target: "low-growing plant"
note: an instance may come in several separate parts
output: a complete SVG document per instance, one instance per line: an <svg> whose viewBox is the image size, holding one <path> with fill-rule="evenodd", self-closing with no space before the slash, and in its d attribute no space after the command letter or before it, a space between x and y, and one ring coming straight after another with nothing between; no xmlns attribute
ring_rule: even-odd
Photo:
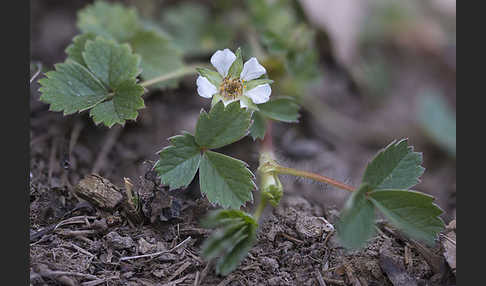
<svg viewBox="0 0 486 286"><path fill-rule="evenodd" d="M78 26L82 32L66 50L68 56L64 63L55 64L55 70L46 73L46 77L39 80L42 101L49 104L52 111L61 111L66 115L88 110L95 123L111 127L116 124L124 125L127 120L135 120L140 109L145 108L143 97L149 87L175 87L180 77L197 73L196 86L198 95L211 101L209 110L202 109L193 133L187 132L169 138L170 145L159 152L159 158L154 167L162 183L172 190L188 187L198 173L201 193L213 204L223 208L209 214L202 222L203 226L216 229L202 246L202 254L207 260L219 257L216 267L216 273L226 275L235 269L257 240L258 223L266 206L278 207L285 188L279 178L280 174L309 178L352 193L340 214L337 232L340 242L347 248L361 248L374 234L376 209L380 211L392 224L411 237L432 244L444 226L439 216L443 211L434 204L431 196L410 189L418 183L423 171L421 154L413 151L405 139L394 141L376 155L367 166L360 185L356 188L321 175L280 165L275 155L269 128L273 122L298 123L299 106L294 97L272 95L272 80L267 76L276 70L268 70L259 61L270 63L273 57L258 59L254 57L244 60L242 49L238 48L234 53L228 49L217 50L211 57L212 69L208 64L188 65L183 62L183 56L170 37L159 27L142 21L135 10L116 4L97 2L78 12ZM245 162L221 153L216 150L232 144L249 135L260 143L257 185L254 174ZM256 30L265 29L264 40L272 47L282 53L291 66L294 73L299 73L300 48L278 33L280 29L269 29L266 21L256 21ZM258 196L258 204L252 213L242 212L241 207L254 201L253 190ZM300 32L308 29L299 25ZM258 19L258 15L254 10L252 15Z"/></svg>

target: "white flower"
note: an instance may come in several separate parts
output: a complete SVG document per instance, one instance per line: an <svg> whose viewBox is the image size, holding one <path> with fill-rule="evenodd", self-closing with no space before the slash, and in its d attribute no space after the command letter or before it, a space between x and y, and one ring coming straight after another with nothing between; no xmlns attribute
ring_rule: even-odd
<svg viewBox="0 0 486 286"><path fill-rule="evenodd" d="M202 97L210 98L217 94L219 99L221 99L225 105L235 101L240 100L240 106L246 108L250 103L259 104L267 102L271 94L270 80L264 79L257 79L266 73L265 69L258 61L255 57L250 58L241 68L241 53L237 52L238 56L228 49L216 51L211 58L211 63L216 69L218 73L205 69L199 69L200 76L196 80L198 94Z"/></svg>

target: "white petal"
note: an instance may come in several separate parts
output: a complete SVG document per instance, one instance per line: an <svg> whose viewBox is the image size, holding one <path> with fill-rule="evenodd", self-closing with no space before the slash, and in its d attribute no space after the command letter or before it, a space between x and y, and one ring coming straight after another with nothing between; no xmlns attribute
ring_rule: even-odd
<svg viewBox="0 0 486 286"><path fill-rule="evenodd" d="M214 53L210 60L212 65L217 69L221 76L226 77L227 74L229 69L234 61L235 61L236 57L234 53L228 49L224 49L223 51L219 50Z"/></svg>
<svg viewBox="0 0 486 286"><path fill-rule="evenodd" d="M240 77L242 79L245 81L249 81L258 78L262 75L266 73L265 69L254 56L247 61L244 64Z"/></svg>
<svg viewBox="0 0 486 286"><path fill-rule="evenodd" d="M252 99L252 101L256 104L260 104L268 101L271 93L271 88L269 84L264 84L256 87L246 92L244 95Z"/></svg>
<svg viewBox="0 0 486 286"><path fill-rule="evenodd" d="M202 97L207 98L211 98L216 92L217 94L217 89L212 83L211 84L207 78L200 76L197 79L196 83L198 88L197 89L198 94Z"/></svg>

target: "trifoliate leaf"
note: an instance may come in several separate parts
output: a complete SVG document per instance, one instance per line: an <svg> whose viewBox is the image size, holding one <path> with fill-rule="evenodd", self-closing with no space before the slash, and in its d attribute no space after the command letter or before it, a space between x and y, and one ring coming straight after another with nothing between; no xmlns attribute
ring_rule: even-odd
<svg viewBox="0 0 486 286"><path fill-rule="evenodd" d="M140 56L132 53L130 47L126 44L118 44L111 40L107 40L99 37L94 41L87 41L83 55L84 60L88 68L108 87L115 89L121 84L125 82L129 79L134 79L140 72L139 66L140 62Z"/></svg>
<svg viewBox="0 0 486 286"><path fill-rule="evenodd" d="M153 29L144 29L136 33L128 42L132 47L135 53L139 54L142 58L141 64L142 72L142 76L144 80L149 80L175 71L183 67L182 54L175 47L172 43L170 38L159 30ZM169 86L174 86L177 82L177 80L173 80L153 85L153 87L159 88Z"/></svg>
<svg viewBox="0 0 486 286"><path fill-rule="evenodd" d="M248 91L260 85L267 84L272 84L273 82L273 80L267 79L254 79L256 80L251 80L247 82L244 83L244 88L247 92Z"/></svg>
<svg viewBox="0 0 486 286"><path fill-rule="evenodd" d="M292 100L287 98L278 98L268 102L257 105L263 115L274 120L286 122L290 123L294 122L298 122L299 114L299 105Z"/></svg>
<svg viewBox="0 0 486 286"><path fill-rule="evenodd" d="M140 71L139 66L140 56L132 54L128 44L118 44L113 41L99 37L94 40L86 39L85 49L82 53L82 57L87 67L68 58L65 63L56 65L56 71L48 72L46 78L40 81L42 95L40 99L45 102L51 104L50 109L54 111L64 111L65 115L92 108L90 113L96 124L101 122L110 127L117 123L124 125L126 120L136 119L138 114L137 110L144 107L144 103L141 97L144 91L143 87L136 83L136 77Z"/></svg>
<svg viewBox="0 0 486 286"><path fill-rule="evenodd" d="M64 115L72 114L78 112L91 108L108 98L108 91L100 81L86 68L80 64L69 59L65 63L55 64L55 71L46 72L46 77L38 81L41 85L40 90L42 94L40 100L46 103L50 104L50 110L55 111L63 111Z"/></svg>
<svg viewBox="0 0 486 286"><path fill-rule="evenodd" d="M243 68L243 61L242 57L241 48L238 48L235 54L236 56L236 58L232 64L228 72L228 76L235 78L239 78L242 70Z"/></svg>
<svg viewBox="0 0 486 286"><path fill-rule="evenodd" d="M456 155L456 116L443 97L436 94L433 93L427 94L419 98L418 107L419 107L418 114L418 119L421 126L425 132L433 141L450 154L455 157Z"/></svg>
<svg viewBox="0 0 486 286"><path fill-rule="evenodd" d="M91 33L102 36L105 38L115 40L119 42L125 42L137 33L139 28L140 28L138 16L134 9L125 7L120 4L110 3L98 1L79 11L77 24L80 30L84 33Z"/></svg>
<svg viewBox="0 0 486 286"><path fill-rule="evenodd" d="M253 123L250 129L250 134L252 137L254 141L258 138L263 139L265 135L266 129L265 119L262 114L258 111L254 111L252 117Z"/></svg>
<svg viewBox="0 0 486 286"><path fill-rule="evenodd" d="M437 205L433 204L434 198L428 195L419 192L407 190L378 190L369 193L369 199L390 221L395 226L410 236L415 239L424 241L432 245L439 232L444 229L444 222L438 217L443 211Z"/></svg>
<svg viewBox="0 0 486 286"><path fill-rule="evenodd" d="M221 84L222 82L222 78L220 74L216 71L205 68L196 68L197 72L202 76L208 79L208 81L218 88Z"/></svg>
<svg viewBox="0 0 486 286"><path fill-rule="evenodd" d="M349 199L347 201L340 215L340 219L337 225L337 232L340 242L344 247L353 249L358 248L364 245L364 243L374 235L374 227L375 211L372 203L366 198L366 193L372 190L368 184L362 184L360 188L353 192Z"/></svg>
<svg viewBox="0 0 486 286"><path fill-rule="evenodd" d="M256 241L256 232L258 225L252 216L241 211L237 210L218 210L210 214L201 224L206 227L218 228L204 243L202 247L202 254L205 259L212 259L221 254L221 256L216 265L216 273L224 276L228 274L236 268L247 254Z"/></svg>
<svg viewBox="0 0 486 286"><path fill-rule="evenodd" d="M162 184L169 185L170 189L185 188L191 183L199 167L201 156L200 147L196 144L194 136L188 133L184 133L183 135L179 135L169 138L171 145L163 149L160 153L160 158L157 162L154 167L161 179Z"/></svg>
<svg viewBox="0 0 486 286"><path fill-rule="evenodd" d="M65 51L68 55L68 58L79 63L80 64L86 67L88 67L87 66L82 55L82 52L84 52L86 43L89 40L94 40L96 37L96 35L91 33L88 33L84 34L78 35L73 38L73 43L68 46Z"/></svg>
<svg viewBox="0 0 486 286"><path fill-rule="evenodd" d="M145 107L144 102L141 96L143 95L144 91L143 87L138 84L136 84L135 79L129 79L119 85L114 89L113 98L114 99L100 103L91 109L90 114L96 124L103 123L107 126L110 127L117 123L124 126L126 120L135 120L138 115L138 110Z"/></svg>
<svg viewBox="0 0 486 286"><path fill-rule="evenodd" d="M257 187L253 181L254 177L253 173L248 169L245 162L211 151L206 151L202 157L199 172L199 176L201 192L205 194L210 202L221 205L225 208L229 208L238 209L248 201L253 201L252 191Z"/></svg>
<svg viewBox="0 0 486 286"><path fill-rule="evenodd" d="M408 189L420 182L419 178L423 173L425 169L421 166L422 160L422 153L413 152L413 146L408 146L406 138L397 142L394 141L383 150L368 164L363 177L363 183L369 183L373 189Z"/></svg>
<svg viewBox="0 0 486 286"><path fill-rule="evenodd" d="M211 109L209 113L202 111L196 126L196 141L199 146L211 149L219 148L228 145L237 141L247 134L251 123L251 113L240 107L240 103L236 101L224 107L224 103L220 101Z"/></svg>

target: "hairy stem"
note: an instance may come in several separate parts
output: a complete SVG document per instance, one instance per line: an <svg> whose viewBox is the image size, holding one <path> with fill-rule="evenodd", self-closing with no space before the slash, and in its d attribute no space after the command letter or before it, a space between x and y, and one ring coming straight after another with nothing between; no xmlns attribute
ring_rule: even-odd
<svg viewBox="0 0 486 286"><path fill-rule="evenodd" d="M260 217L264 210L267 204L267 201L262 195L261 200L256 209L253 215L256 221L258 222Z"/></svg>
<svg viewBox="0 0 486 286"><path fill-rule="evenodd" d="M340 182L328 177L313 173L296 169L279 166L274 166L274 170L276 173L283 174L292 175L307 178L324 183L329 184L338 188L346 190L352 192L356 189L355 188L344 183Z"/></svg>
<svg viewBox="0 0 486 286"><path fill-rule="evenodd" d="M179 69L167 74L148 80L141 83L139 84L143 86L143 87L147 87L151 85L170 80L187 75L194 74L198 72L194 69L197 67L206 66L203 64L196 64L194 65L185 66Z"/></svg>

